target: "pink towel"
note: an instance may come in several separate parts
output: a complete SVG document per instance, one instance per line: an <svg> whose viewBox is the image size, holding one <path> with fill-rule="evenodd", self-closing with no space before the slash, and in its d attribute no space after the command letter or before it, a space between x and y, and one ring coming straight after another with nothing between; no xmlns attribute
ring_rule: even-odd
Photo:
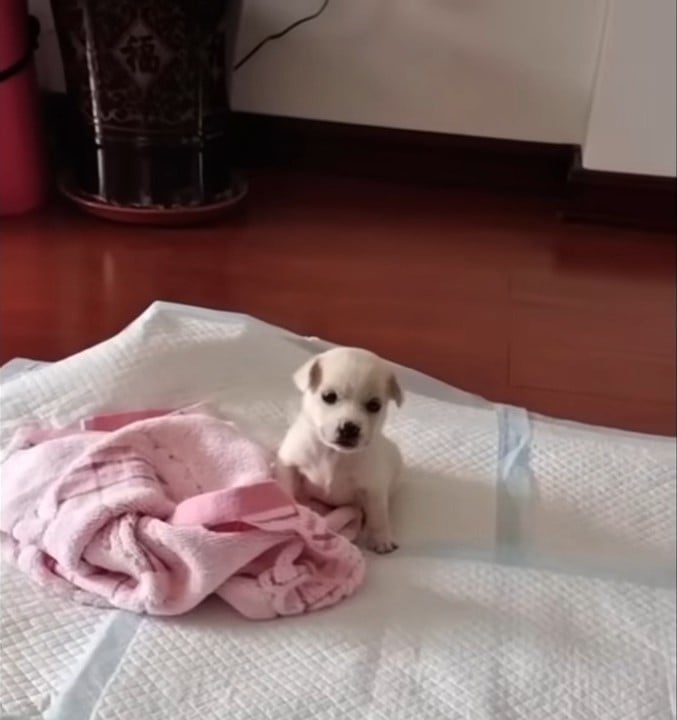
<svg viewBox="0 0 677 720"><path fill-rule="evenodd" d="M78 601L161 615L180 614L192 608L214 592L246 617L257 619L297 614L329 606L352 594L364 579L364 557L350 541L358 534L361 518L357 509L347 507L331 510L325 515L295 503L271 478L269 454L227 422L193 411L188 414L163 415L159 410L142 420L138 414L99 417L86 422L78 429L18 433L1 468L0 537L3 549L22 570L43 585L65 593Z"/></svg>

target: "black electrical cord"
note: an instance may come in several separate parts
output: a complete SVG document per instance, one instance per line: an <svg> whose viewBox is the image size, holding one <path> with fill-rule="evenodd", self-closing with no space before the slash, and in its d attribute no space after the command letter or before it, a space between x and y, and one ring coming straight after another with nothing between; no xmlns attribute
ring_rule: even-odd
<svg viewBox="0 0 677 720"><path fill-rule="evenodd" d="M281 31L268 36L261 41L238 61L234 66L234 70L238 70L264 47L268 42L279 39L298 27L319 17L326 9L329 4L330 0L323 0L321 5L317 11L312 14L302 18L296 21Z"/></svg>
<svg viewBox="0 0 677 720"><path fill-rule="evenodd" d="M33 55L38 46L38 42L40 31L40 24L36 17L29 15L28 22L28 33L26 49L22 57L5 69L0 70L0 82L4 82L18 74L28 67L33 59Z"/></svg>

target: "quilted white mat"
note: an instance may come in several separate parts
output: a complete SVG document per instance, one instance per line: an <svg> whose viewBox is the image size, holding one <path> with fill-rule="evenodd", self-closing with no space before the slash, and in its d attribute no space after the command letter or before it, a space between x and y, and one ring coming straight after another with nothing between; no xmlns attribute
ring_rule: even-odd
<svg viewBox="0 0 677 720"><path fill-rule="evenodd" d="M675 441L582 427L529 417L524 410L494 406L402 368L408 402L389 424L407 459L407 476L395 504L395 523L402 548L390 557L370 557L366 585L354 598L325 613L266 623L251 623L211 602L182 618L154 619L74 605L49 597L3 565L0 589L0 717L5 719L110 720L169 718L180 720L303 718L549 720L675 719ZM284 431L293 397L289 375L319 344L242 316L157 303L115 339L59 363L22 373L22 364L4 369L1 388L3 446L15 427L31 419L65 424L96 411L180 405L208 398L266 442L274 443Z"/></svg>

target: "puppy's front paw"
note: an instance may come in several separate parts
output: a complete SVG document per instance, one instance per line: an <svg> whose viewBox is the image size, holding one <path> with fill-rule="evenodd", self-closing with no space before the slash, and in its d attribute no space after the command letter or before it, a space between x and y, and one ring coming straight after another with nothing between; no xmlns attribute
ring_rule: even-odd
<svg viewBox="0 0 677 720"><path fill-rule="evenodd" d="M389 537L369 536L367 540L366 544L369 549L378 554L388 554L398 549L398 545Z"/></svg>

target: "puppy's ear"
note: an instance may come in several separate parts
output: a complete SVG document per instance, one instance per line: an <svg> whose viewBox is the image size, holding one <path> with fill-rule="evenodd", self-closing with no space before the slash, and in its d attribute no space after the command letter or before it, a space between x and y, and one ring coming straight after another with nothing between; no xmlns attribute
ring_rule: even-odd
<svg viewBox="0 0 677 720"><path fill-rule="evenodd" d="M317 390L321 382L322 376L322 371L319 357L315 356L309 360L293 374L293 380L297 388L302 392L304 392L309 389L313 391Z"/></svg>
<svg viewBox="0 0 677 720"><path fill-rule="evenodd" d="M391 374L388 380L387 390L389 396L395 403L399 407L401 406L404 400L403 392L394 374Z"/></svg>

